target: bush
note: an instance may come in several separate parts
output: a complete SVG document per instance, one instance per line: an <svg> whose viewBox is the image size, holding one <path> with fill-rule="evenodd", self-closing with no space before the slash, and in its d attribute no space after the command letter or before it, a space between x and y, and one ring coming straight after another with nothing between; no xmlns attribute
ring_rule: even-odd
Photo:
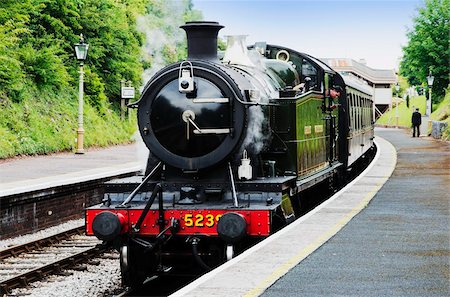
<svg viewBox="0 0 450 297"><path fill-rule="evenodd" d="M30 92L31 96L18 103L12 102L9 98L0 102L0 158L4 158L19 155L45 154L51 152L71 150L75 147L77 124L78 102L78 92L70 89L60 93L56 94L50 90L34 90ZM134 117L122 122L119 115L112 111L106 102L104 106L105 113L99 113L97 108L86 102L84 106L85 142L86 146L104 146L129 142L136 126L136 121Z"/></svg>
<svg viewBox="0 0 450 297"><path fill-rule="evenodd" d="M437 121L443 121L447 123L447 128L443 131L442 138L445 140L450 140L450 88L447 88L445 97L444 98L442 102L438 104L434 111L431 115L431 119Z"/></svg>

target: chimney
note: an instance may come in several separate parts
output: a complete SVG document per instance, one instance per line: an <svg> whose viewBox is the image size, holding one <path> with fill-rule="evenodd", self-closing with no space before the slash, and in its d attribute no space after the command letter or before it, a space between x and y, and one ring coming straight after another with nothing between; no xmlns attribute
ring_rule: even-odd
<svg viewBox="0 0 450 297"><path fill-rule="evenodd" d="M225 27L216 22L187 22L186 24L179 27L186 31L187 38L188 54L187 60L196 59L211 60L218 61L217 52L217 38L219 30Z"/></svg>

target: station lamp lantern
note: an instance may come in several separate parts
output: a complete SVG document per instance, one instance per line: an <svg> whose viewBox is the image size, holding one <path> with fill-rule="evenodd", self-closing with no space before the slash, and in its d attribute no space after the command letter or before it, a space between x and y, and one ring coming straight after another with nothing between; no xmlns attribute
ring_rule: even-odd
<svg viewBox="0 0 450 297"><path fill-rule="evenodd" d="M399 90L400 90L400 86L398 82L397 82L395 86L395 88L397 96L398 96Z"/></svg>
<svg viewBox="0 0 450 297"><path fill-rule="evenodd" d="M433 77L432 73L430 69L429 73L428 77L427 75L428 86L431 88L434 82L434 75Z"/></svg>
<svg viewBox="0 0 450 297"><path fill-rule="evenodd" d="M87 56L89 45L90 44L85 43L84 40L83 34L80 34L80 43L75 44L75 52L77 60L83 63Z"/></svg>

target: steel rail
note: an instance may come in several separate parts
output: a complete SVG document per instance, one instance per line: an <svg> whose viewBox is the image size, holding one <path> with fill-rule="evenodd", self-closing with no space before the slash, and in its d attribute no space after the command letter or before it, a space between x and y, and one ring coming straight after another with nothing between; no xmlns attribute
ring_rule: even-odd
<svg viewBox="0 0 450 297"><path fill-rule="evenodd" d="M22 253L28 252L55 244L63 240L65 240L74 235L82 235L84 232L84 225L53 235L23 244L11 247L0 251L0 260L6 259L6 258L18 256Z"/></svg>
<svg viewBox="0 0 450 297"><path fill-rule="evenodd" d="M101 244L99 244L94 247L53 262L21 274L10 278L0 282L0 296L6 295L13 289L26 286L30 283L41 279L51 274L60 273L63 269L68 269L86 261L104 252L108 249L108 246Z"/></svg>

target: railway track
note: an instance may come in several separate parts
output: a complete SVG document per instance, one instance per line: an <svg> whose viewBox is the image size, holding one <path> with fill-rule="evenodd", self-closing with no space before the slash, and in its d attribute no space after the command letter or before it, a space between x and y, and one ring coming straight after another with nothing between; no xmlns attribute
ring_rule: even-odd
<svg viewBox="0 0 450 297"><path fill-rule="evenodd" d="M108 249L96 238L83 236L84 227L81 226L52 236L51 236L21 245L16 246L0 251L0 296L7 294L11 290L15 288L26 286L30 283L41 279L52 274L61 274L63 270L74 267L95 257Z"/></svg>

